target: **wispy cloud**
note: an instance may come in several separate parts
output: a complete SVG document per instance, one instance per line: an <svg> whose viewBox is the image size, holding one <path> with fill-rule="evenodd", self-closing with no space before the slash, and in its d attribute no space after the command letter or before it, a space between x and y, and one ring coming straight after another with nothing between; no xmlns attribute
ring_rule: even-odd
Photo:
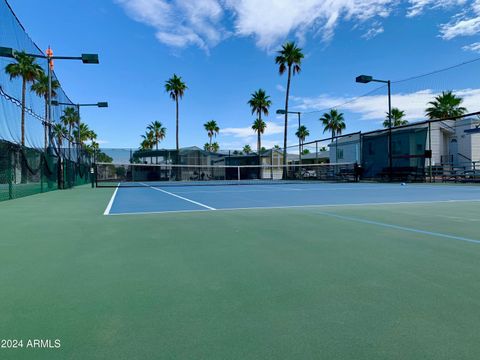
<svg viewBox="0 0 480 360"><path fill-rule="evenodd" d="M191 45L195 45L206 50L211 47L216 45L228 35L221 25L224 12L218 0L198 0L194 1L182 0L171 1L163 0L114 0L123 7L128 15L137 21L148 25L154 28L156 32L156 36L159 41L173 47L182 48Z"/></svg>
<svg viewBox="0 0 480 360"><path fill-rule="evenodd" d="M207 51L228 37L232 36L253 38L259 48L269 51L276 47L288 37L294 37L302 44L309 35L327 42L333 38L337 27L342 22L349 23L354 27L360 29L369 26L368 31L361 36L369 40L385 31L381 22L406 2L398 0L225 0L113 0L122 7L130 17L155 29L157 40L174 48L184 48L188 46L196 46ZM450 21L440 26L440 36L446 40L459 36L475 35L480 32L480 0L408 0L406 12L407 17L419 16L427 11L446 9L456 12ZM228 29L227 23L231 24Z"/></svg>
<svg viewBox="0 0 480 360"><path fill-rule="evenodd" d="M442 39L449 40L461 36L471 36L480 33L480 0L476 0L468 4L471 6L465 6L465 9L464 9L453 17L451 21L447 23L440 26L440 31ZM461 5L467 5L464 0Z"/></svg>
<svg viewBox="0 0 480 360"><path fill-rule="evenodd" d="M410 6L407 11L407 17L412 17L417 16L421 14L427 10L445 8L451 8L455 6L463 6L468 0L409 0Z"/></svg>
<svg viewBox="0 0 480 360"><path fill-rule="evenodd" d="M378 22L377 22L364 34L361 36L364 38L368 40L369 40L379 35L384 32L384 29L382 25Z"/></svg>
<svg viewBox="0 0 480 360"><path fill-rule="evenodd" d="M462 47L463 50L468 51L476 52L480 53L480 42L476 42Z"/></svg>
<svg viewBox="0 0 480 360"><path fill-rule="evenodd" d="M358 115L357 120L382 121L386 115L387 101L385 95L378 95L366 96L358 99L345 97L332 97L326 94L319 95L321 96L310 98L296 98L296 107L304 111L311 111L320 110L333 107L337 104L345 103L339 110L343 112L350 112ZM419 120L425 118L425 110L428 103L439 93L429 89L419 91L410 93L396 94L392 96L392 103L394 107L397 107L406 112L406 118L409 120ZM454 93L464 99L463 105L470 111L478 111L480 100L480 89L457 89Z"/></svg>

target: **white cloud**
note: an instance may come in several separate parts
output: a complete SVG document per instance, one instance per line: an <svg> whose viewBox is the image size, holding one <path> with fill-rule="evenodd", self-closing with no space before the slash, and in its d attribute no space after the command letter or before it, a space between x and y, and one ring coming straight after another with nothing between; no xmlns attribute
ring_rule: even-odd
<svg viewBox="0 0 480 360"><path fill-rule="evenodd" d="M362 37L368 40L369 40L379 35L384 32L384 30L383 26L380 25L380 23L376 23L375 25L374 23L374 27L370 28L366 33L362 35Z"/></svg>
<svg viewBox="0 0 480 360"><path fill-rule="evenodd" d="M478 34L480 31L480 0L475 0L470 4L469 8L466 9L454 16L450 22L441 25L440 28L441 37L446 40L449 40L459 36L470 36Z"/></svg>
<svg viewBox="0 0 480 360"><path fill-rule="evenodd" d="M276 88L279 92L285 93L286 91L285 87L282 85L278 84L277 83Z"/></svg>
<svg viewBox="0 0 480 360"><path fill-rule="evenodd" d="M410 7L408 9L407 13L407 17L412 17L417 16L423 13L426 9L430 9L447 8L465 4L468 0L409 0Z"/></svg>
<svg viewBox="0 0 480 360"><path fill-rule="evenodd" d="M221 27L221 22L223 15L223 9L218 0L198 0L194 1L182 0L171 1L163 0L114 0L123 7L128 15L137 21L153 27L156 31L156 36L158 40L170 46L182 48L191 45L195 45L203 49L207 49L216 45L229 34Z"/></svg>
<svg viewBox="0 0 480 360"><path fill-rule="evenodd" d="M314 98L295 98L298 104L296 107L304 111L311 111L320 110L332 107L338 104L349 102L350 103L340 106L339 111L359 114L357 119L364 120L373 120L377 121L385 119L387 108L387 99L385 95L375 95L358 98L350 98L334 97L324 94ZM425 118L425 109L427 105L439 93L428 89L411 93L396 94L392 96L392 103L393 107L397 107L406 112L406 119L411 120L420 120ZM464 99L463 104L469 111L478 111L480 102L480 89L460 89L453 92Z"/></svg>
<svg viewBox="0 0 480 360"><path fill-rule="evenodd" d="M384 31L381 21L406 2L398 0L217 0L113 0L122 7L130 17L155 29L157 40L174 48L184 48L188 46L196 46L207 51L229 36L251 37L260 48L270 51L291 36L302 44L308 35L319 37L324 41L332 40L336 29L341 22L350 22L354 28L370 27L363 37L369 40ZM443 39L448 40L458 36L474 35L480 32L480 0L408 0L407 17L414 17L433 9L455 9L456 13L449 22L440 25L440 34ZM228 29L223 25L231 19L233 23L233 29Z"/></svg>
<svg viewBox="0 0 480 360"><path fill-rule="evenodd" d="M235 29L238 36L252 36L260 48L269 49L284 41L289 34L294 34L301 42L308 33L319 36L324 40L330 41L339 22L343 20L360 22L379 17L383 18L388 16L391 10L391 5L395 4L397 0L265 0L261 1L255 0L226 0L226 5L236 14Z"/></svg>
<svg viewBox="0 0 480 360"><path fill-rule="evenodd" d="M476 42L462 47L463 50L468 51L476 52L480 53L480 42Z"/></svg>

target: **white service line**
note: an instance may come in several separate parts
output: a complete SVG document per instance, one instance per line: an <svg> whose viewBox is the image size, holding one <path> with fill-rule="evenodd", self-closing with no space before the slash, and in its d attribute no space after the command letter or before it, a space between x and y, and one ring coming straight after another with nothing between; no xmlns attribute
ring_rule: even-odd
<svg viewBox="0 0 480 360"><path fill-rule="evenodd" d="M151 188L152 189L175 197L183 200L211 210L217 210L217 209L201 203L178 195L164 190L144 183L139 183L141 184Z"/></svg>
<svg viewBox="0 0 480 360"><path fill-rule="evenodd" d="M115 198L117 194L117 192L119 188L120 184L118 184L108 204L106 209L105 210L103 215L109 215Z"/></svg>

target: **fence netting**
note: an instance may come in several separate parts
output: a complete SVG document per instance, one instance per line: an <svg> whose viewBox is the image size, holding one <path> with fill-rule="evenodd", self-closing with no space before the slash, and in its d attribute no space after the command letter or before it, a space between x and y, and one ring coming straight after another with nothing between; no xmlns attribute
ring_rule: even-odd
<svg viewBox="0 0 480 360"><path fill-rule="evenodd" d="M76 185L88 183L90 179L90 173L91 161L90 156L83 146L75 143L65 135L60 143L57 137L49 137L50 130L47 121L47 104L46 95L39 94L31 88L38 80L25 82L25 106L22 105L22 92L23 80L21 76L11 77L6 69L9 64L15 63L16 59L0 57L0 201L31 195L60 188L69 188ZM13 49L17 52L23 52L34 55L41 55L45 52L39 48L28 35L9 5L6 0L0 0L0 46ZM61 105L52 106L51 125L61 123L61 117L67 107L74 105L61 86L54 89L51 97ZM46 59L35 59L35 63L39 65L46 75L48 70ZM51 79L54 83L58 80L54 72ZM24 121L22 127L22 112ZM22 142L22 131L24 135Z"/></svg>

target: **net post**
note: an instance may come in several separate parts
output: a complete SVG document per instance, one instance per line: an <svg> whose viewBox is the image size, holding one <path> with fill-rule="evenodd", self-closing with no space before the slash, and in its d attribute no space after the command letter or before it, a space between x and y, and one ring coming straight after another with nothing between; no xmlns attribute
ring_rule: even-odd
<svg viewBox="0 0 480 360"><path fill-rule="evenodd" d="M240 166L237 166L237 180L240 181L241 179L240 170Z"/></svg>

